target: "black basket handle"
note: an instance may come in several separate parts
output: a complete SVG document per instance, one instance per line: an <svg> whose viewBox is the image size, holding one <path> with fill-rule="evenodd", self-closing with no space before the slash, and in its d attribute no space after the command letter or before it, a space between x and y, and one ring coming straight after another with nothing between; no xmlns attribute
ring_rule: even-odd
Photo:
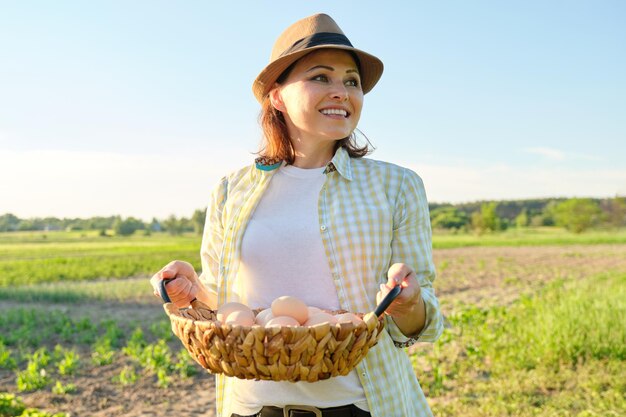
<svg viewBox="0 0 626 417"><path fill-rule="evenodd" d="M171 303L171 300L167 292L166 288L166 284L168 280L165 279L161 279L159 283L160 287L160 294L163 301L167 303Z"/></svg>
<svg viewBox="0 0 626 417"><path fill-rule="evenodd" d="M402 290L401 286L398 285L393 288L390 291L380 302L374 311L374 314L379 318L383 313L401 292Z"/></svg>

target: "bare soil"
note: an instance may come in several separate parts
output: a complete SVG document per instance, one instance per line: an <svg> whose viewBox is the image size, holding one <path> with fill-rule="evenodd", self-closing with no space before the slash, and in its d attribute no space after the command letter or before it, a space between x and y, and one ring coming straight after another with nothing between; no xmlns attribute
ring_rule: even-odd
<svg viewBox="0 0 626 417"><path fill-rule="evenodd" d="M509 304L523 294L532 293L548 282L557 279L575 279L604 272L626 272L626 245L594 245L592 246L463 248L435 250L434 257L438 272L435 287L445 315L460 305L475 304L482 305ZM123 387L111 380L130 362L121 355L112 365L97 367L85 363L72 381L78 389L75 393L63 395L53 394L50 389L18 394L28 406L52 412L65 412L73 416L103 417L108 416L215 416L215 392L214 377L202 370L195 376L187 379L178 378L166 389L158 388L156 375L142 374L135 384ZM88 317L92 319L111 318L122 324L136 321L147 322L165 314L157 300L147 299L144 303L123 304L108 302L93 302L68 306L55 304L47 306L53 315L54 309L69 312L75 317ZM16 392L15 372L0 369L0 392ZM2 301L0 305L0 315L4 309L29 306L22 303ZM82 358L90 358L89 346L77 347ZM180 342L176 339L172 345L178 349Z"/></svg>

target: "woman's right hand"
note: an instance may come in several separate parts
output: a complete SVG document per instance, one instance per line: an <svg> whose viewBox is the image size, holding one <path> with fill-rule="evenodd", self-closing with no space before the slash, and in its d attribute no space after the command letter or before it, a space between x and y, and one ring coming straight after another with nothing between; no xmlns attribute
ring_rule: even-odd
<svg viewBox="0 0 626 417"><path fill-rule="evenodd" d="M160 282L167 279L167 293L172 301L177 307L181 308L189 306L191 301L196 298L199 289L198 285L199 281L198 277L193 267L190 263L182 261L172 261L162 268L160 271L153 275L150 281L154 291L154 295L160 298Z"/></svg>

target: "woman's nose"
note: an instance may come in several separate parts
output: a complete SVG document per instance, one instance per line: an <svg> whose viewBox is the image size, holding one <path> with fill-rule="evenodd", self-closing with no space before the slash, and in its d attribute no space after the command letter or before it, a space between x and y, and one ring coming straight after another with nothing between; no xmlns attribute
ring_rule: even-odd
<svg viewBox="0 0 626 417"><path fill-rule="evenodd" d="M335 84L331 93L331 97L334 99L341 101L345 101L349 98L349 94L347 89L345 85L342 83L338 83L340 84Z"/></svg>

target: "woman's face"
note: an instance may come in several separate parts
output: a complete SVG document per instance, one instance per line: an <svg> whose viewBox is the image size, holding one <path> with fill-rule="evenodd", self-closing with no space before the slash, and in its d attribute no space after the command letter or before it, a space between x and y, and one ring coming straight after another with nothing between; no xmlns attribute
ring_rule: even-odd
<svg viewBox="0 0 626 417"><path fill-rule="evenodd" d="M298 61L283 84L276 87L270 94L274 106L283 113L292 141L336 141L349 136L357 126L360 116L363 103L363 97L357 65L349 52L333 49L321 49L305 56Z"/></svg>

